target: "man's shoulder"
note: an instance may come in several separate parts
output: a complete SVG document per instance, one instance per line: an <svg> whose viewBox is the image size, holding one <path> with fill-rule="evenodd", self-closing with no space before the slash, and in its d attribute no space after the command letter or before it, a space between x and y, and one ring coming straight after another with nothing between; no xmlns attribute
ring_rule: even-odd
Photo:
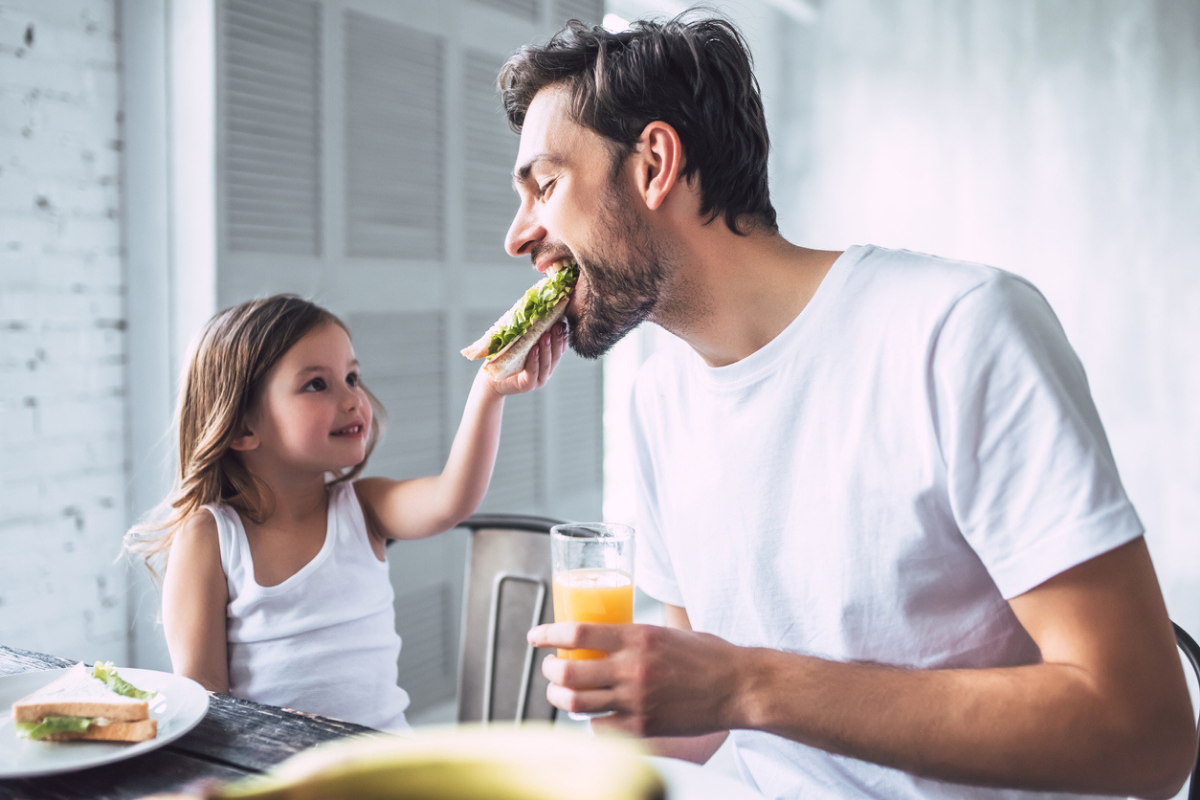
<svg viewBox="0 0 1200 800"><path fill-rule="evenodd" d="M1041 296L1035 286L1024 277L992 265L901 249L866 246L852 267L848 285L860 302L874 298L892 308L904 307L910 312L924 309L933 320L940 319L968 296L1003 305Z"/></svg>
<svg viewBox="0 0 1200 800"><path fill-rule="evenodd" d="M916 283L925 286L932 284L944 286L949 289L969 288L1007 277L1016 277L999 268L985 263L964 260L905 249L898 249L869 245L863 247L855 262L856 271L866 273L874 279L902 281L909 284Z"/></svg>

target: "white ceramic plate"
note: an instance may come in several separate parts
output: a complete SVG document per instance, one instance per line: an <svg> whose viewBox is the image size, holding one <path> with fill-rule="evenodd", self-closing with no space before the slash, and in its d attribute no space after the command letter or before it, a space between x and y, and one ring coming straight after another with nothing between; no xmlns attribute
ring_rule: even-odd
<svg viewBox="0 0 1200 800"><path fill-rule="evenodd" d="M196 681L160 671L119 667L119 675L139 689L158 692L149 702L150 716L158 721L157 737L144 742L124 743L80 741L59 743L30 741L17 737L11 714L11 704L63 675L68 669L55 669L0 676L0 778L30 777L72 771L126 759L163 746L185 734L201 721L207 712L210 695Z"/></svg>
<svg viewBox="0 0 1200 800"><path fill-rule="evenodd" d="M763 800L763 796L745 783L710 766L700 766L686 761L663 757L648 757L648 761L656 768L665 783L667 800Z"/></svg>

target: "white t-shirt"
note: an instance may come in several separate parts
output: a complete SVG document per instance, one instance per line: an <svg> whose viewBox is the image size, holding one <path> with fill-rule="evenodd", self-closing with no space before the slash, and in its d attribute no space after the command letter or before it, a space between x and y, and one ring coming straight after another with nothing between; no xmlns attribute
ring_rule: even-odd
<svg viewBox="0 0 1200 800"><path fill-rule="evenodd" d="M376 557L356 491L348 481L331 486L325 542L316 557L279 585L268 587L258 585L244 527L236 510L226 504L205 506L217 520L222 565L228 585L227 634L230 694L258 702L336 718L383 730L410 732L404 713L410 698L397 684L401 640L395 629L392 585L387 564Z"/></svg>
<svg viewBox="0 0 1200 800"><path fill-rule="evenodd" d="M840 661L861 660L918 668L986 667L1035 663L1041 655L1005 602L1059 573L1143 534L1141 524L1125 495L1081 366L1045 299L1026 280L993 268L869 246L851 248L838 259L803 312L773 341L740 362L713 369L679 341L647 362L633 391L632 424L640 488L636 581L648 595L687 609L693 627L740 645L767 647ZM734 751L744 778L771 798L1030 798L1038 795L942 783L812 748L769 734L734 730Z"/></svg>

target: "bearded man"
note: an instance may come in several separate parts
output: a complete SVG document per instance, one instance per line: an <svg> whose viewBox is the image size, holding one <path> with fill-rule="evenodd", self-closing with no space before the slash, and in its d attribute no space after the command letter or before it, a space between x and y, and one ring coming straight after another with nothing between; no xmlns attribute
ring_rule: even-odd
<svg viewBox="0 0 1200 800"><path fill-rule="evenodd" d="M613 711L593 724L653 737L661 752L703 762L730 735L742 777L770 798L1033 798L1075 793L1170 797L1182 786L1195 759L1197 741L1186 684L1140 522L1126 496L1079 362L1044 297L1028 281L995 268L870 246L828 253L796 246L779 235L767 183L768 135L748 48L726 20L681 17L665 23L640 22L619 35L571 22L546 45L523 47L505 66L499 79L509 120L521 136L514 180L521 201L505 246L543 270L562 257L573 258L581 273L567 312L572 347L596 358L642 321L651 320L677 336L681 345L652 357L638 378L632 405L639 497L637 581L665 606L665 626L562 623L534 628L528 638L536 646L602 649L607 657L591 661L545 660L550 702L567 711Z"/></svg>

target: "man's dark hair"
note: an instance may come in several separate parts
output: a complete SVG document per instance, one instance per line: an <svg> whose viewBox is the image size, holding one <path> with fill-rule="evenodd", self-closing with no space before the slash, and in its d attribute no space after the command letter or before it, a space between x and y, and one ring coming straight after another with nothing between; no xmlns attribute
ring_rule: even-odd
<svg viewBox="0 0 1200 800"><path fill-rule="evenodd" d="M682 141L685 161L680 178L698 178L702 214L709 223L722 214L730 230L744 235L743 221L777 231L776 213L769 199L768 178L769 139L758 83L753 73L751 55L743 37L733 24L721 18L685 19L686 13L666 22L636 21L629 30L615 34L571 20L543 46L525 45L504 64L498 80L510 126L519 134L533 96L547 86L562 85L570 92L572 120L613 142L618 165L630 154L648 122L660 120L673 126Z"/></svg>

